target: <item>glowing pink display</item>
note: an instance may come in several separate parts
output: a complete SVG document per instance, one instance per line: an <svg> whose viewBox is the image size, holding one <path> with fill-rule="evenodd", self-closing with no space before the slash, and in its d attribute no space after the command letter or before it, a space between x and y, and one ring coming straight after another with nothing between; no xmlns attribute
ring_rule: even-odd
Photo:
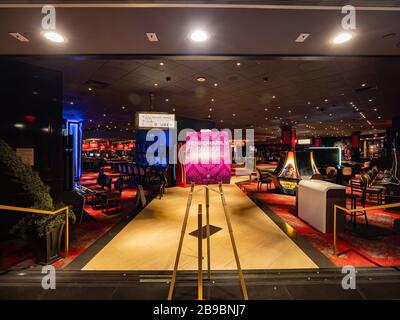
<svg viewBox="0 0 400 320"><path fill-rule="evenodd" d="M186 181L190 183L203 184L230 183L231 153L228 132L206 131L204 132L190 132L186 134L185 157L185 161Z"/></svg>

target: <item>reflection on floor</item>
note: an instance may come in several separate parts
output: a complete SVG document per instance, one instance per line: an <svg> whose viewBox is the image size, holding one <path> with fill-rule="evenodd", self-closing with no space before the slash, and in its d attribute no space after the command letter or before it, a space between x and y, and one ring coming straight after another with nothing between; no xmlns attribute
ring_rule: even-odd
<svg viewBox="0 0 400 320"><path fill-rule="evenodd" d="M174 187L168 189L162 200L155 199L103 248L83 269L88 270L172 270L179 239L189 188ZM241 263L243 269L262 269L317 268L316 264L258 207L240 190L236 184L224 185L225 196L230 214ZM221 202L219 195L214 192L210 192L210 224L223 229L214 234L211 238L211 267L215 270L232 270L236 269L234 258ZM197 205L204 202L204 191L194 193L191 211L181 257L179 270L197 270L197 239L189 234L197 229ZM244 180L234 176L233 180Z"/></svg>
<svg viewBox="0 0 400 320"><path fill-rule="evenodd" d="M267 192L258 192L257 187L255 182L244 181L239 184L242 189L259 203L265 205L288 224L311 242L313 246L321 252L333 262L337 266L349 265L360 266L400 266L400 234L395 232L393 228L394 219L400 219L400 213L381 210L376 210L368 211L368 215L369 227L366 227L363 216L358 218L357 227L358 234L348 231L339 234L338 243L338 248L339 252L347 252L339 257L333 256L332 245L332 234L323 234L308 225L294 215L295 209L295 197Z"/></svg>

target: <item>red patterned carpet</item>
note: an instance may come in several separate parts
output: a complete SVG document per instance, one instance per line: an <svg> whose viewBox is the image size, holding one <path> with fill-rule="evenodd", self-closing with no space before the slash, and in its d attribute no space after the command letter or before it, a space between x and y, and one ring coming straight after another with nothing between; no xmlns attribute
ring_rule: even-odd
<svg viewBox="0 0 400 320"><path fill-rule="evenodd" d="M82 223L77 222L70 225L70 251L68 257L59 260L52 265L58 268L64 268L75 259L121 220L121 218L135 210L136 202L136 188L128 188L123 190L122 195L123 207L123 211L111 209L107 215L100 210L95 210L89 205L85 205L84 210L86 213ZM4 267L18 269L31 267L35 266L35 258L33 248L26 243L22 246L19 240L13 241L7 244L10 249L8 254L4 260ZM79 183L91 189L97 190L101 187L96 184L98 173L84 173ZM107 171L106 174L117 177L120 174Z"/></svg>
<svg viewBox="0 0 400 320"><path fill-rule="evenodd" d="M338 234L338 246L339 256L335 257L332 250L333 234L323 234L313 228L294 215L295 209L295 197L281 194L271 193L264 191L259 193L256 189L256 183L247 181L239 184L242 190L259 202L266 205L285 222L310 241L314 247L325 255L337 266L349 265L360 266L400 266L400 233L394 231L393 224L395 219L400 219L400 213L381 210L368 211L369 228L365 226L363 217L358 217L357 223L358 225L357 230L361 231L363 236L350 231L346 231Z"/></svg>

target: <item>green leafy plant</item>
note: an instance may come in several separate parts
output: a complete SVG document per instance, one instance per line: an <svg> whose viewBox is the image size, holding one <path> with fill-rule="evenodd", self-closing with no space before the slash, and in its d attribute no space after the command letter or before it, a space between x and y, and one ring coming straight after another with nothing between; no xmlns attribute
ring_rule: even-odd
<svg viewBox="0 0 400 320"><path fill-rule="evenodd" d="M31 167L22 162L13 149L4 141L0 139L0 165L1 169L6 171L8 176L12 182L18 184L26 196L27 201L32 204L30 208L53 211L65 206L61 203L55 205L49 191L49 186L45 185L37 172L33 171ZM25 239L31 236L43 236L55 227L65 223L65 212L53 215L35 214L27 214L16 223L10 231L11 234L16 234ZM74 223L76 219L71 207L69 210L69 219Z"/></svg>

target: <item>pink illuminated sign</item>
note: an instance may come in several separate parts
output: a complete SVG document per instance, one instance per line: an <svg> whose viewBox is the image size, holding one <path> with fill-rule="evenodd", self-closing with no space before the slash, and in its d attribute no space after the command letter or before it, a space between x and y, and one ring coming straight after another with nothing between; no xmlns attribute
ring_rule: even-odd
<svg viewBox="0 0 400 320"><path fill-rule="evenodd" d="M191 183L200 184L230 183L231 151L229 141L229 136L227 132L211 131L206 131L204 132L190 132L186 135L185 158L186 181Z"/></svg>

